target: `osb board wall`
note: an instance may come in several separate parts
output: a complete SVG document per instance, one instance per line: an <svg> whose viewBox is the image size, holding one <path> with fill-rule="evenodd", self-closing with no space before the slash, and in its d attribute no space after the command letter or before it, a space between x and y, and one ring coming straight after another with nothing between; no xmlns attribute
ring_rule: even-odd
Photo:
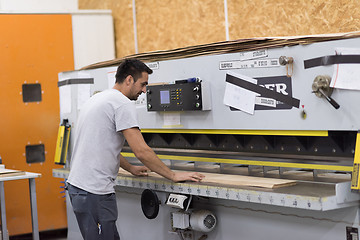
<svg viewBox="0 0 360 240"><path fill-rule="evenodd" d="M360 30L360 4L359 0L329 0L325 1L321 0L302 1L284 0L228 0L229 33L231 39L253 37L310 35L317 34L337 33L342 32L348 32Z"/></svg>
<svg viewBox="0 0 360 240"><path fill-rule="evenodd" d="M229 40L253 37L286 36L307 35L356 31L360 30L360 15L359 0L330 0L326 1L320 0L303 1L285 0L227 0L228 12ZM151 51L171 49L226 40L225 16L224 11L224 0L135 0L136 12L138 48L138 53ZM133 0L79 0L79 9L111 9L114 17L117 58L135 53L135 47L133 17Z"/></svg>
<svg viewBox="0 0 360 240"><path fill-rule="evenodd" d="M133 19L132 0L104 0L100 1L96 0L78 0L79 9L108 9L112 10L112 15L114 19L115 42L116 48L116 56L121 57L136 53L135 52L134 34Z"/></svg>
<svg viewBox="0 0 360 240"><path fill-rule="evenodd" d="M223 1L219 0L140 0L136 0L137 23L138 33L138 40L139 52L144 52L156 50L170 49L225 40L224 15L224 8Z"/></svg>

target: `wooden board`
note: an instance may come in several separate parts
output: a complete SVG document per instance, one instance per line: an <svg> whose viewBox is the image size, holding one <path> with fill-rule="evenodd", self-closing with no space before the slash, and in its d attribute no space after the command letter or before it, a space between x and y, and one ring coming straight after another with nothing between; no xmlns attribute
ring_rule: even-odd
<svg viewBox="0 0 360 240"><path fill-rule="evenodd" d="M320 42L353 38L358 38L360 35L360 31L356 32L321 35L313 35L293 37L266 37L242 39L198 45L169 50L165 50L150 52L128 55L127 57L96 63L84 67L81 69L91 69L103 67L117 66L126 58L136 58L145 62L152 62L187 58L199 56L210 55L224 54L245 51L252 51L267 48L277 48L302 44L302 45Z"/></svg>
<svg viewBox="0 0 360 240"><path fill-rule="evenodd" d="M27 174L23 171L14 170L10 169L0 169L0 178L3 177L8 177L13 176L24 175Z"/></svg>
<svg viewBox="0 0 360 240"><path fill-rule="evenodd" d="M202 183L216 184L229 186L242 187L258 187L271 189L295 185L297 180L278 179L274 178L268 178L248 176L238 175L224 174L210 173L200 172L206 177L202 181ZM150 172L149 177L157 178L159 179L163 177L154 172ZM122 175L126 175L128 176L132 174L124 170L120 169L119 172ZM176 172L182 172L181 170Z"/></svg>

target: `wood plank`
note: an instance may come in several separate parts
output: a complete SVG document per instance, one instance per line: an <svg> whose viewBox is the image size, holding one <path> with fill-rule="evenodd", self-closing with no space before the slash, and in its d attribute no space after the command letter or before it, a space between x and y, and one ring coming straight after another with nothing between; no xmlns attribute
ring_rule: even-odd
<svg viewBox="0 0 360 240"><path fill-rule="evenodd" d="M206 44L191 46L168 50L162 50L129 55L125 57L101 62L89 65L82 68L82 70L87 69L91 69L103 67L117 66L126 58L136 58L145 62L152 62L187 58L199 56L231 53L245 51L252 51L260 49L290 46L302 44L309 44L319 42L360 37L360 32L351 32L349 33L345 33L301 36L283 37L267 37L249 38L217 42Z"/></svg>
<svg viewBox="0 0 360 240"><path fill-rule="evenodd" d="M205 177L201 182L205 184L207 183L214 184L218 184L227 186L244 187L256 187L272 189L281 187L292 186L296 184L296 180L281 179L273 178L269 178L249 176L226 174L209 173L201 172ZM164 178L158 174L154 172L149 172L147 176L159 179ZM123 175L130 176L130 173L120 168L119 173ZM185 172L183 171L175 171L178 172Z"/></svg>
<svg viewBox="0 0 360 240"><path fill-rule="evenodd" d="M6 177L15 176L24 175L26 174L25 171L14 170L10 169L0 169L0 178L2 177Z"/></svg>

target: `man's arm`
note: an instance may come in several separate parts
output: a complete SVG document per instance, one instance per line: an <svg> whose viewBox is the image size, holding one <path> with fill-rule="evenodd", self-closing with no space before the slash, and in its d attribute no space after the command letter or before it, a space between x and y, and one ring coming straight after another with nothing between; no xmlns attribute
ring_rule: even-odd
<svg viewBox="0 0 360 240"><path fill-rule="evenodd" d="M127 171L136 176L146 176L148 175L147 172L149 169L147 167L143 166L135 166L131 164L120 154L120 167Z"/></svg>
<svg viewBox="0 0 360 240"><path fill-rule="evenodd" d="M130 147L134 153L137 158L146 166L153 171L175 182L182 181L199 181L205 177L202 174L194 172L174 172L169 169L157 156L153 150L146 144L140 131L138 128L131 128L122 131Z"/></svg>

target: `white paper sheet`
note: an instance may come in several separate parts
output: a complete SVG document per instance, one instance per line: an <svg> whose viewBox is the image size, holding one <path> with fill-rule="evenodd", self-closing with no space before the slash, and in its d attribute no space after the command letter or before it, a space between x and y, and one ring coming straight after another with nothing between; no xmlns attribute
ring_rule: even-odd
<svg viewBox="0 0 360 240"><path fill-rule="evenodd" d="M77 108L80 110L85 102L90 98L90 85L92 84L77 84L78 95L77 96ZM80 71L78 74L78 78L91 78L91 75Z"/></svg>
<svg viewBox="0 0 360 240"><path fill-rule="evenodd" d="M344 89L356 90L360 90L360 64L336 64L334 70L331 83L330 82L330 87ZM335 51L337 56L338 55L360 55L360 49L358 48L337 48Z"/></svg>
<svg viewBox="0 0 360 240"><path fill-rule="evenodd" d="M173 127L177 127L181 126L180 117L180 113L176 112L175 113L171 112L173 113L164 113L163 116L164 124L163 122L163 127L168 127L166 128Z"/></svg>
<svg viewBox="0 0 360 240"><path fill-rule="evenodd" d="M71 86L69 85L59 86L60 104L60 115L71 113Z"/></svg>
<svg viewBox="0 0 360 240"><path fill-rule="evenodd" d="M224 97L223 102L226 105L240 110L249 114L254 114L255 102L255 100L256 96L260 96L260 94L256 93L235 85L230 83L226 82L225 93ZM237 77L252 83L257 84L257 80L244 75L241 75L236 73L228 72L227 74Z"/></svg>
<svg viewBox="0 0 360 240"><path fill-rule="evenodd" d="M90 98L90 84L78 84L77 87L78 91L77 108L80 110L85 102Z"/></svg>
<svg viewBox="0 0 360 240"><path fill-rule="evenodd" d="M111 71L107 73L108 85L108 89L110 89L114 86L116 78L115 77L116 73L116 69L115 71Z"/></svg>

